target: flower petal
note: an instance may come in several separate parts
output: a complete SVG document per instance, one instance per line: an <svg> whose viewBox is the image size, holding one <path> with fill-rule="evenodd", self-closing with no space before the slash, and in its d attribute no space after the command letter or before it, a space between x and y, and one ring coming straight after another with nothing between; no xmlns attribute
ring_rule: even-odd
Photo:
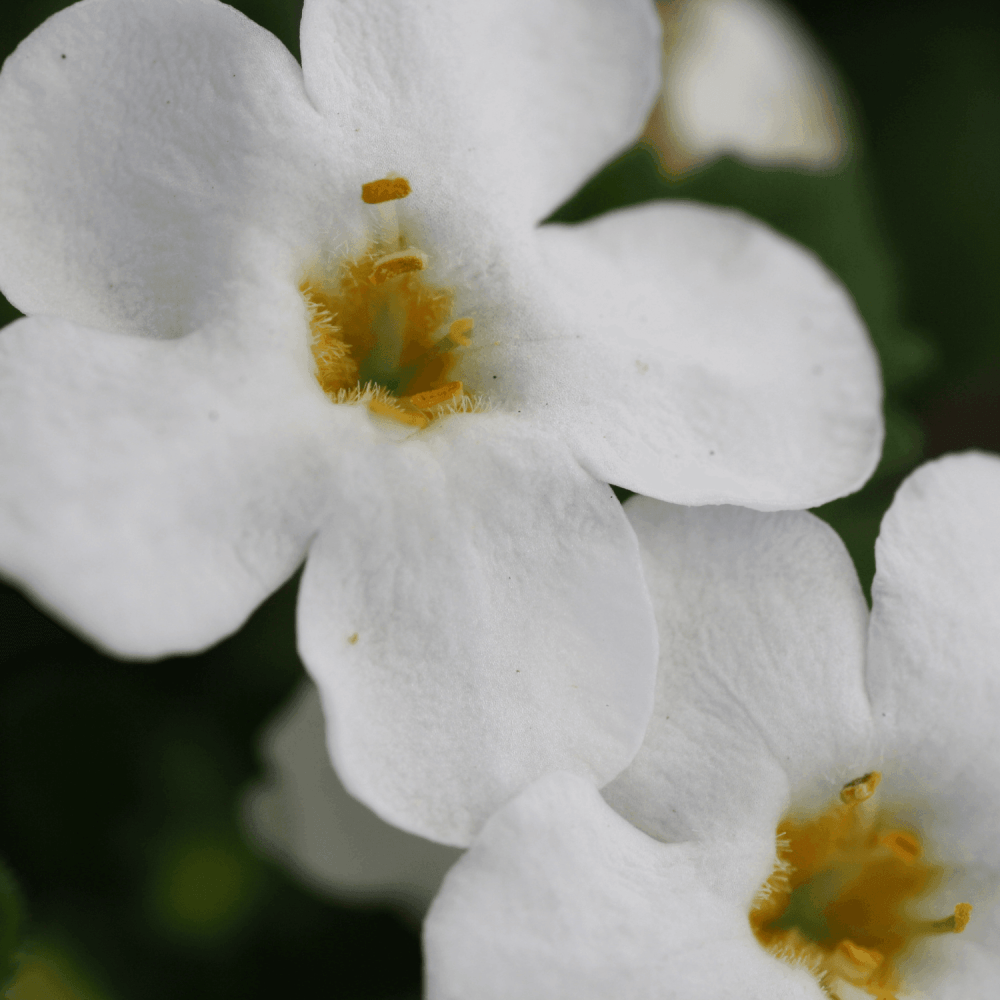
<svg viewBox="0 0 1000 1000"><path fill-rule="evenodd" d="M350 423L367 417L328 405L301 359L285 345L238 350L217 331L164 342L106 334L54 319L32 318L13 323L0 334L0 565L43 603L111 651L131 657L151 657L203 648L239 626L252 609L296 568L322 515L331 444L364 434ZM282 326L288 318L282 312L273 322ZM264 305L257 317L266 326Z"/></svg>
<svg viewBox="0 0 1000 1000"><path fill-rule="evenodd" d="M244 813L251 838L271 855L277 857L314 891L351 904L385 905L389 901L417 922L422 919L446 872L461 854L456 850L406 833L383 822L346 792L333 770L326 750L322 709L316 686L305 680L265 732L260 752L268 766L267 778L252 789L244 800Z"/></svg>
<svg viewBox="0 0 1000 1000"><path fill-rule="evenodd" d="M376 12L367 0L305 0L301 30L301 51L307 90L318 107L342 128L341 142L378 177L401 170L422 189L445 183L441 201L465 200L491 206L495 218L513 217L523 224L534 224L564 202L591 173L637 137L659 86L659 24L650 4L641 0L515 0L469 3L464 0L402 0Z"/></svg>
<svg viewBox="0 0 1000 1000"><path fill-rule="evenodd" d="M655 113L660 129L651 128L654 145L669 165L679 172L731 153L753 164L827 170L834 168L846 152L847 136L844 106L834 74L788 6L768 0L698 0L680 5L662 2L657 5L664 22L664 83L661 102Z"/></svg>
<svg viewBox="0 0 1000 1000"><path fill-rule="evenodd" d="M739 213L683 203L656 203L612 213L578 226L543 226L537 233L544 259L533 294L539 304L550 303L547 319L509 348L508 377L524 400L522 409L568 440L580 460L596 477L660 499L689 504L732 503L764 509L813 506L859 488L876 465L881 444L880 385L876 357L853 305L839 283L806 251Z"/></svg>
<svg viewBox="0 0 1000 1000"><path fill-rule="evenodd" d="M715 895L700 876L696 844L659 844L617 816L585 781L568 774L552 774L540 780L492 817L471 849L449 873L427 919L424 932L428 1000L620 1000L821 1000L822 992L811 975L768 956L753 937L745 911Z"/></svg>
<svg viewBox="0 0 1000 1000"><path fill-rule="evenodd" d="M883 733L889 757L882 794L887 802L895 800L900 811L917 810L928 856L991 869L990 879L980 879L970 867L969 887L978 897L998 884L1000 865L1000 747L996 738L1000 701L1000 457L969 452L925 464L904 482L884 519L876 548L877 570L874 582L868 678L875 718Z"/></svg>
<svg viewBox="0 0 1000 1000"><path fill-rule="evenodd" d="M842 783L864 772L870 740L870 717L862 682L867 609L849 557L834 531L809 513L791 512L764 514L732 507L682 508L635 496L625 506L638 538L661 638L660 665L653 717L636 760L603 792L615 810L662 841L703 840L710 863L706 876L717 891L746 906L773 866L776 826L791 797L798 809L826 805L831 775Z"/></svg>
<svg viewBox="0 0 1000 1000"><path fill-rule="evenodd" d="M312 252L335 218L346 226L347 205L362 209L357 189L338 199L340 151L305 95L299 65L274 37L228 6L211 0L172 0L167 4L132 0L90 0L60 11L23 42L3 67L0 90L0 286L22 312L58 315L95 328L160 337L179 336L227 309L233 278L267 272L274 257Z"/></svg>
<svg viewBox="0 0 1000 1000"><path fill-rule="evenodd" d="M586 476L559 443L527 430L511 416L487 414L455 416L404 445L386 449L382 460L349 476L371 500L349 527L331 522L311 549L299 597L299 642L302 655L319 687L331 728L328 738L335 765L347 789L392 824L445 843L466 844L494 808L547 770L564 768L602 785L622 769L638 748L651 709L656 657L655 628L632 531L610 489Z"/></svg>

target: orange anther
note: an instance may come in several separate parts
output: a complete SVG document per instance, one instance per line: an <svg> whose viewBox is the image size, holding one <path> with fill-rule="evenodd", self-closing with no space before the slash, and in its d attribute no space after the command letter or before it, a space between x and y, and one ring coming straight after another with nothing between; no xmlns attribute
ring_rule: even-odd
<svg viewBox="0 0 1000 1000"><path fill-rule="evenodd" d="M851 805L865 801L872 796L881 780L881 773L872 771L843 785L840 794L841 801L846 804Z"/></svg>
<svg viewBox="0 0 1000 1000"><path fill-rule="evenodd" d="M447 336L455 343L462 346L468 346L471 342L470 334L474 326L474 322L471 318L465 317L455 320L450 324Z"/></svg>
<svg viewBox="0 0 1000 1000"><path fill-rule="evenodd" d="M403 398L419 409L427 409L450 401L463 394L463 383L459 381L454 381L438 388L425 391Z"/></svg>
<svg viewBox="0 0 1000 1000"><path fill-rule="evenodd" d="M405 178L399 177L390 177L362 184L362 201L368 204L377 204L406 197L411 193L411 186Z"/></svg>
<svg viewBox="0 0 1000 1000"><path fill-rule="evenodd" d="M379 285L393 278L403 274L421 270L425 267L426 259L423 254L413 250L403 250L386 255L375 261L369 281L375 285Z"/></svg>
<svg viewBox="0 0 1000 1000"><path fill-rule="evenodd" d="M969 922L971 916L972 908L971 904L965 903L961 903L956 905L954 913L954 933L960 933L965 929Z"/></svg>

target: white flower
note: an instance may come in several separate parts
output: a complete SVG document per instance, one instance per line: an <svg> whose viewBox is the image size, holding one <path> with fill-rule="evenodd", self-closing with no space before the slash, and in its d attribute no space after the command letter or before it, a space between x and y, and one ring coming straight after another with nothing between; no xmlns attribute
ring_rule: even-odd
<svg viewBox="0 0 1000 1000"><path fill-rule="evenodd" d="M136 658L199 649L230 631L308 556L299 599L299 648L323 695L332 756L347 788L391 822L449 843L464 844L496 806L544 772L561 767L603 784L631 760L651 709L657 640L634 537L606 482L681 503L734 502L768 509L812 505L859 487L874 466L881 438L877 365L852 305L839 285L807 254L741 215L679 204L647 204L573 227L537 225L638 132L658 83L655 15L643 0L398 1L306 0L302 24L302 68L270 34L214 0L87 0L56 15L18 47L0 77L0 286L27 317L0 334L0 566L105 649Z"/></svg>
<svg viewBox="0 0 1000 1000"><path fill-rule="evenodd" d="M642 547L663 643L655 716L637 759L603 794L573 775L548 775L499 812L447 877L425 925L431 1000L504 997L729 1000L916 998L987 1000L995 995L1000 957L1000 756L996 722L1000 703L1000 458L971 453L926 464L903 485L881 526L871 621L842 543L827 526L806 513L761 514L729 508L687 510L637 498L626 505Z"/></svg>
<svg viewBox="0 0 1000 1000"><path fill-rule="evenodd" d="M312 683L305 681L263 732L258 749L266 768L264 779L254 784L245 795L242 808L246 836L261 850L276 859L313 891L352 906L392 906L413 923L419 924L447 871L460 855L458 850L407 833L385 823L345 791L330 764L324 741L324 720L318 692Z"/></svg>
<svg viewBox="0 0 1000 1000"><path fill-rule="evenodd" d="M834 74L790 8L776 0L661 0L656 4L663 22L663 84L661 98L648 124L647 137L671 171L680 173L730 154L755 165L821 170L835 168L847 151L847 130L841 89Z"/></svg>

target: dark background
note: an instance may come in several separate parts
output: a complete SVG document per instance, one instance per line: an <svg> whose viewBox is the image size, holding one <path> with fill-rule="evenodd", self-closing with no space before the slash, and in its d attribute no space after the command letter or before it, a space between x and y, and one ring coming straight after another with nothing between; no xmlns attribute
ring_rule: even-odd
<svg viewBox="0 0 1000 1000"><path fill-rule="evenodd" d="M240 793L259 773L255 736L303 675L293 647L294 581L265 603L240 633L200 656L136 666L107 659L43 616L11 588L0 588L0 980L19 947L57 967L63 985L19 986L17 996L112 1000L271 997L290 994L359 999L417 996L421 969L417 933L387 911L343 909L312 896L242 842L236 815ZM887 446L880 470L863 492L819 510L845 538L867 588L874 568L872 548L880 519L902 477L921 461L949 451L975 447L1000 451L1000 9L992 2L885 3L845 0L794 5L842 74L858 136L850 163L830 176L756 170L725 160L683 181L667 181L646 149L637 149L609 167L557 214L568 221L653 197L690 197L744 208L814 249L853 291L880 351L887 388ZM255 1L235 5L275 33L296 54L300 3ZM0 42L3 55L63 3L8 6ZM3 302L0 323L18 314Z"/></svg>

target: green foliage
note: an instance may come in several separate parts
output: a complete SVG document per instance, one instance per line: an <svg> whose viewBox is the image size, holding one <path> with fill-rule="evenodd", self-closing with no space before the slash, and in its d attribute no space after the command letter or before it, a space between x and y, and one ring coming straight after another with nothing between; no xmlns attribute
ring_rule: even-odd
<svg viewBox="0 0 1000 1000"><path fill-rule="evenodd" d="M19 946L21 941L23 920L21 895L12 875L6 865L0 862L0 992L2 992L13 978L17 967Z"/></svg>

